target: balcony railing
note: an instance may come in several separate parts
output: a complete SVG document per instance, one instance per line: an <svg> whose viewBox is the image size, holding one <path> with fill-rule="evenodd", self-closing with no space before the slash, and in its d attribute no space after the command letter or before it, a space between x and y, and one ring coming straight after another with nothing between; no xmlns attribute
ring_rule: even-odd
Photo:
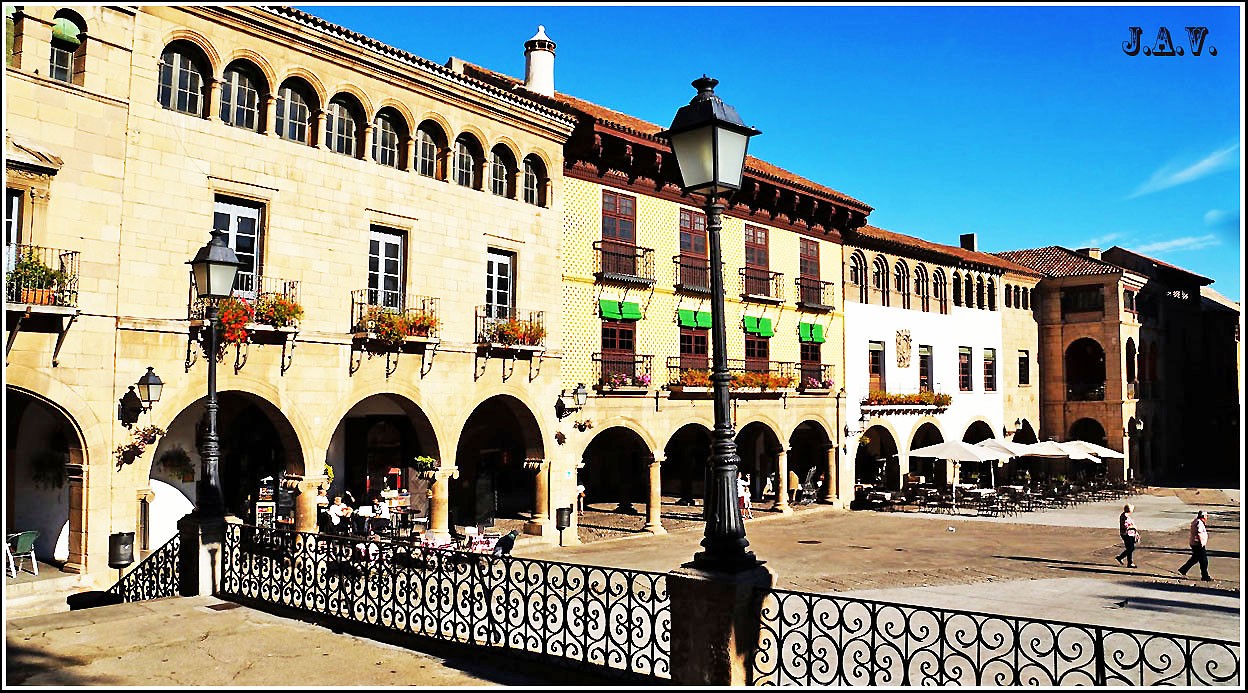
<svg viewBox="0 0 1248 693"><path fill-rule="evenodd" d="M795 385L794 366L792 362L759 361L740 359L727 359L728 372L732 376L731 389L758 387L767 390L790 388ZM698 357L680 356L669 356L667 360L668 386L711 387L709 378L710 368L709 359L703 364ZM757 376L769 376L769 378L761 378Z"/></svg>
<svg viewBox="0 0 1248 693"><path fill-rule="evenodd" d="M813 278L803 277L796 277L795 284L798 294L797 303L801 308L818 311L828 311L833 309L834 291L834 283Z"/></svg>
<svg viewBox="0 0 1248 693"><path fill-rule="evenodd" d="M14 244L5 246L5 266L6 302L25 304L75 308L78 304L79 268L79 252L31 245Z"/></svg>
<svg viewBox="0 0 1248 693"><path fill-rule="evenodd" d="M546 335L543 311L531 311L527 313L504 309L501 312L498 306L477 306L476 311L476 321L475 340L477 344L509 348L520 348L539 349L544 348Z"/></svg>
<svg viewBox="0 0 1248 693"><path fill-rule="evenodd" d="M1076 383L1067 385L1067 401L1103 401L1105 398L1105 382L1097 383Z"/></svg>
<svg viewBox="0 0 1248 693"><path fill-rule="evenodd" d="M263 322L260 307L266 298L280 298L295 304L299 303L299 281L248 273L241 273L237 275L232 296L249 304L256 312L255 322ZM193 320L204 320L207 301L199 298L193 273L191 273L188 307L188 319Z"/></svg>
<svg viewBox="0 0 1248 693"><path fill-rule="evenodd" d="M595 278L600 281L606 281L629 284L651 285L655 283L653 249L640 247L608 241L596 241L592 244L595 251Z"/></svg>
<svg viewBox="0 0 1248 693"><path fill-rule="evenodd" d="M356 333L377 333L379 322L394 320L390 324L412 337L438 338L440 324L439 299L435 297L412 295L374 289L352 290L352 301L351 330Z"/></svg>
<svg viewBox="0 0 1248 693"><path fill-rule="evenodd" d="M709 294L711 290L709 259L693 256L679 255L672 258L676 268L676 275L675 288L680 291L698 294Z"/></svg>
<svg viewBox="0 0 1248 693"><path fill-rule="evenodd" d="M800 363L797 368L797 381L796 386L799 391L827 391L837 387L833 378L833 366L829 364Z"/></svg>
<svg viewBox="0 0 1248 693"><path fill-rule="evenodd" d="M597 353L592 356L595 367L595 374L600 391L629 390L645 390L650 388L652 381L652 355L617 355Z"/></svg>
<svg viewBox="0 0 1248 693"><path fill-rule="evenodd" d="M738 270L741 277L741 294L748 299L779 302L783 300L783 274L757 268L745 267Z"/></svg>

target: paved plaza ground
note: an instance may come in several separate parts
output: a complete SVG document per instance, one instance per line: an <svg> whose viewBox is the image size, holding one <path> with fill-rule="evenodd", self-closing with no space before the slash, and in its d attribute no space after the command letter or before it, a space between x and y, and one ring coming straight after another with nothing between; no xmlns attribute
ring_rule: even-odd
<svg viewBox="0 0 1248 693"><path fill-rule="evenodd" d="M1131 499L1145 541L1136 554L1137 570L1119 566L1112 558L1120 549L1116 526L1121 500L999 518L837 510L809 506L789 516L760 512L746 525L751 548L777 575L777 587L942 607L1238 640L1242 625L1240 589L1240 495L1238 491L1156 489ZM606 683L500 657L439 648L427 642L380 642L314 622L280 617L206 597L131 604L6 621L6 683L34 685L164 685L409 686L572 685L580 687ZM514 553L518 556L664 572L688 561L699 548L702 526L692 518L659 537L618 531L581 546L560 549L522 543ZM1186 559L1186 526L1198 507L1210 512L1211 583L1182 579L1173 571Z"/></svg>

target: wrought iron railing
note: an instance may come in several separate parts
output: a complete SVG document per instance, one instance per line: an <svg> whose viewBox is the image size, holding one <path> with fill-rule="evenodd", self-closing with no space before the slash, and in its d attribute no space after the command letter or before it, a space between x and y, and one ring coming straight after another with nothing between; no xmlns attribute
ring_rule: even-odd
<svg viewBox="0 0 1248 693"><path fill-rule="evenodd" d="M261 322L260 306L269 299L278 299L299 305L299 281L249 273L240 272L236 278L232 296L249 304L256 312L256 321ZM188 320L204 320L207 301L199 298L193 273L190 273L188 308Z"/></svg>
<svg viewBox="0 0 1248 693"><path fill-rule="evenodd" d="M79 284L79 252L32 245L15 244L5 246L5 269L6 301L12 303L77 308Z"/></svg>
<svg viewBox="0 0 1248 693"><path fill-rule="evenodd" d="M596 379L601 390L649 388L652 381L652 355L626 355L594 353L592 357L594 363Z"/></svg>
<svg viewBox="0 0 1248 693"><path fill-rule="evenodd" d="M731 377L730 388L734 389L755 387L773 390L792 387L796 384L793 362L756 361L741 359L727 359L728 371ZM677 356L669 356L666 363L669 385L698 386L710 387L709 380L709 361L704 362L697 358ZM769 376L764 378L758 376Z"/></svg>
<svg viewBox="0 0 1248 693"><path fill-rule="evenodd" d="M886 686L968 685L972 686L1159 685L1238 685L1241 678L1239 643L1207 638L944 609L777 590L761 591L759 644L750 662L752 685L813 686L881 685Z"/></svg>
<svg viewBox="0 0 1248 693"><path fill-rule="evenodd" d="M739 270L741 281L741 295L749 297L770 299L778 301L783 301L783 274L758 268L744 267Z"/></svg>
<svg viewBox="0 0 1248 693"><path fill-rule="evenodd" d="M813 310L828 310L833 307L834 295L834 283L829 281L822 281L816 278L802 277L796 277L795 284L798 294L797 303L802 307Z"/></svg>
<svg viewBox="0 0 1248 693"><path fill-rule="evenodd" d="M398 326L406 332L407 336L430 337L436 338L439 334L440 322L439 299L435 297L382 292L374 289L352 290L352 318L351 323L353 332L377 332L378 322L394 317L402 317L402 323Z"/></svg>
<svg viewBox="0 0 1248 693"><path fill-rule="evenodd" d="M797 367L797 389L802 390L829 390L836 387L833 374L833 365L829 364L800 363Z"/></svg>
<svg viewBox="0 0 1248 693"><path fill-rule="evenodd" d="M543 311L531 311L526 314L511 310L500 316L498 307L478 306L476 310L476 320L475 343L483 345L498 345L504 347L541 347L545 346L546 332Z"/></svg>
<svg viewBox="0 0 1248 693"><path fill-rule="evenodd" d="M221 592L225 595L457 643L496 648L651 680L670 680L670 607L665 574L425 548L415 545L229 524L223 549Z"/></svg>
<svg viewBox="0 0 1248 693"><path fill-rule="evenodd" d="M655 282L653 249L635 246L609 241L594 241L593 246L595 253L595 277L601 281L611 281L623 283L651 285Z"/></svg>
<svg viewBox="0 0 1248 693"><path fill-rule="evenodd" d="M676 269L675 288L680 291L697 294L709 294L711 290L710 271L709 259L700 257L684 255L677 255L672 258Z"/></svg>
<svg viewBox="0 0 1248 693"><path fill-rule="evenodd" d="M1097 383L1078 383L1068 384L1067 389L1067 401L1103 401L1105 398L1105 382Z"/></svg>
<svg viewBox="0 0 1248 693"><path fill-rule="evenodd" d="M179 595L179 575L180 535L175 534L169 541L151 553L115 584L106 591L109 593L119 595L129 602L151 600Z"/></svg>

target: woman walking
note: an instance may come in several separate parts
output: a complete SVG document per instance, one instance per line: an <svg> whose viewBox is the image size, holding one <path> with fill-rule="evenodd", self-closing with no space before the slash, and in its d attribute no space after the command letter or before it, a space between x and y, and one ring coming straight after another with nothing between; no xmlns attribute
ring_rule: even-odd
<svg viewBox="0 0 1248 693"><path fill-rule="evenodd" d="M1125 557L1127 567L1132 568L1137 567L1133 560L1133 552L1139 539L1139 535L1132 518L1133 507L1130 503L1123 505L1123 511L1120 516L1120 534L1124 544L1124 551L1115 558L1122 565Z"/></svg>

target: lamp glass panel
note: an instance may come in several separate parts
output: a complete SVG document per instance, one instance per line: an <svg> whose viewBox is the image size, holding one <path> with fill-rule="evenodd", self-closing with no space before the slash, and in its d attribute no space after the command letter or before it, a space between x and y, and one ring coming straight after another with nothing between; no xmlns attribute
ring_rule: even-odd
<svg viewBox="0 0 1248 693"><path fill-rule="evenodd" d="M210 263L207 269L207 290L200 293L209 297L226 297L231 294L238 269L238 265L225 263L220 264Z"/></svg>
<svg viewBox="0 0 1248 693"><path fill-rule="evenodd" d="M749 137L743 134L723 128L718 128L718 142L719 178L718 182L733 188L740 188L743 168Z"/></svg>
<svg viewBox="0 0 1248 693"><path fill-rule="evenodd" d="M676 156L682 179L686 188L698 188L714 182L714 145L713 136L714 128L709 124L704 127L671 136L671 143Z"/></svg>
<svg viewBox="0 0 1248 693"><path fill-rule="evenodd" d="M146 382L147 378L141 378L137 386L139 397L146 405L150 406L151 404L159 401L163 384L159 382L154 383Z"/></svg>

